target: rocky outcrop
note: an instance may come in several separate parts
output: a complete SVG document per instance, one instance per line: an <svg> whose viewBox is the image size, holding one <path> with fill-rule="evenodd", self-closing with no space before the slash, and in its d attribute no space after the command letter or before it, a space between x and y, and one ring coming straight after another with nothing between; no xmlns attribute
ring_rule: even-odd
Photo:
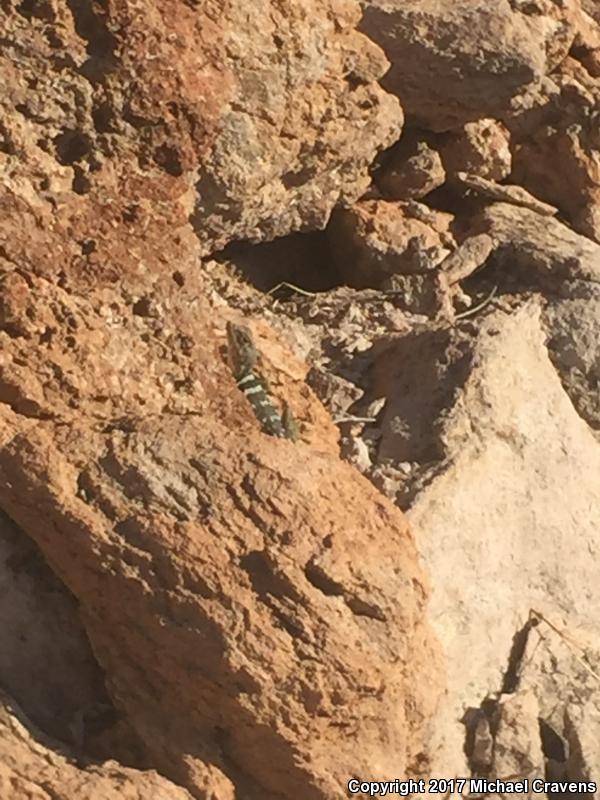
<svg viewBox="0 0 600 800"><path fill-rule="evenodd" d="M426 769L427 726L442 686L437 648L423 623L428 589L405 518L367 481L338 459L338 430L305 382L307 367L258 320L252 329L274 397L289 403L300 428L301 442L294 445L265 438L227 363L224 323L234 314L215 289L208 264L200 271L200 257L236 239L262 239L324 225L334 205L355 200L370 184L368 169L378 151L398 139L403 121L398 101L377 85L388 64L378 48L355 30L360 11L355 3L258 3L249 17L245 4L177 3L145 8L126 3L80 8L53 2L2 6L5 43L0 64L8 86L2 97L0 264L0 473L0 504L75 599L92 652L81 646L95 676L76 687L54 732L78 752L156 769L197 798L339 797L354 772L390 778ZM30 694L8 665L0 663L15 693L25 696L28 713L47 728L52 711L44 696ZM7 732L3 757L20 776L36 768ZM88 728L98 707L105 705L119 719L96 738ZM79 780L84 797L113 789L75 770L64 786ZM161 781L146 781L157 796Z"/></svg>
<svg viewBox="0 0 600 800"><path fill-rule="evenodd" d="M401 517L348 469L301 447L274 443L270 451L253 436L243 441L223 427L199 434L193 420L176 420L103 435L68 427L40 429L16 436L5 428L1 470L4 485L21 485L20 493L3 492L2 504L33 536L78 600L93 647L108 676L115 703L124 710L160 770L199 797L224 774L251 796L274 797L301 791L305 797L332 798L339 794L352 770L374 769L382 778L407 771L419 751L424 705L414 699L422 693L414 679L420 668L398 669L411 651L430 675L434 664L420 625L423 585ZM372 498L360 511L351 502L357 491ZM347 509L346 518L338 518L326 498Z"/></svg>
<svg viewBox="0 0 600 800"><path fill-rule="evenodd" d="M368 167L379 149L391 145L400 135L402 116L398 103L376 84L388 65L380 50L355 30L360 10L352 0L319 4L306 0L284 3L259 2L248 17L244 1L216 7L211 2L189 3L178 0L155 7L124 3L101 8L77 9L61 0L31 6L10 2L1 10L5 40L0 66L8 86L2 97L1 157L7 167L2 217L7 230L52 219L52 239L64 249L64 261L79 260L82 270L118 275L139 266L139 246L117 247L142 229L165 241L165 253L147 255L146 268L177 260L174 240L190 238L190 214L203 252L215 250L233 239L263 239L324 225L335 203L355 200L369 186ZM30 244L16 240L10 249L16 259L31 256Z"/></svg>
<svg viewBox="0 0 600 800"><path fill-rule="evenodd" d="M526 624L530 609L536 609L567 626L577 621L593 625L599 611L595 586L596 565L590 554L598 547L597 513L600 503L597 483L593 477L600 466L600 449L586 424L579 418L562 387L546 351L537 307L527 305L514 317L497 312L484 323L473 355L463 339L461 361L451 362L455 394L433 396L444 401L444 413L435 412L434 434L420 440L421 451L406 452L406 439L398 456L401 461L432 460L433 481L424 477L408 516L419 533L419 546L433 578L432 619L449 663L456 666L448 675L453 706L449 717L459 719L467 708L476 707L489 695L502 689L515 634ZM440 772L452 768L464 775L466 768L462 746L449 753L453 737L443 725L440 721ZM399 400L396 412L407 418L401 404L430 408L433 400L418 394L428 387L413 376L410 399ZM540 690L549 707L557 695ZM457 343L447 346L447 353L457 352ZM406 367L396 380L406 382ZM440 369L446 359L439 353ZM460 653L471 653L465 662ZM391 437L386 454L390 458Z"/></svg>
<svg viewBox="0 0 600 800"><path fill-rule="evenodd" d="M192 272L175 281L167 275L137 301L105 287L77 297L32 275L26 283L8 274L4 307L0 502L8 515L30 535L77 600L95 654L105 672L112 701L131 726L151 764L197 797L272 796L337 797L354 769L376 771L384 778L409 770L419 759L439 672L435 652L422 625L426 587L403 516L336 456L335 431L280 343L260 347L285 363L285 391L306 441L295 445L264 438L223 357L224 332L209 322L210 307L197 297L203 280Z"/></svg>
<svg viewBox="0 0 600 800"><path fill-rule="evenodd" d="M0 787L31 797L170 796L212 800L338 800L352 775L376 778L486 775L598 780L595 554L598 535L597 309L600 275L597 127L600 35L595 4L573 0L436 1L364 0L362 10L351 0L263 0L77 3L4 1L0 101L0 581L2 591L0 681L13 697L1 697ZM296 419L297 441L268 437L232 374L225 323L244 318L256 343L247 382Z"/></svg>
<svg viewBox="0 0 600 800"><path fill-rule="evenodd" d="M434 131L444 131L484 117L501 117L508 113L514 98L534 86L566 56L575 37L578 3L574 0L564 3L551 0L533 3L499 1L492 6L484 0L443 0L363 0L364 15L361 28L383 48L393 66L383 80L384 86L399 97L409 117L421 126Z"/></svg>
<svg viewBox="0 0 600 800"><path fill-rule="evenodd" d="M427 273L434 269L449 252L448 246L453 239L449 231L451 215L427 212L423 215L418 204L386 201L364 201L347 210L337 212L329 228L329 233L338 262L338 267L346 282L358 288L378 285L390 275Z"/></svg>
<svg viewBox="0 0 600 800"><path fill-rule="evenodd" d="M498 244L497 256L500 262L509 266L513 274L518 272L523 283L543 284L546 288L555 289L561 282L565 284L580 281L596 284L600 282L600 245L576 233L570 228L554 218L542 216L531 210L504 203L495 203L484 211L476 222L476 226L490 235Z"/></svg>
<svg viewBox="0 0 600 800"><path fill-rule="evenodd" d="M587 47L579 49L584 65L572 58L567 59L545 85L528 103L533 107L516 114L510 124L514 129L514 179L541 198L559 207L577 231L600 242L600 178L598 172L598 162L600 146L597 129L597 113L600 96L597 75L591 74L585 66ZM600 31L592 22L591 30L596 29L596 35L600 44Z"/></svg>

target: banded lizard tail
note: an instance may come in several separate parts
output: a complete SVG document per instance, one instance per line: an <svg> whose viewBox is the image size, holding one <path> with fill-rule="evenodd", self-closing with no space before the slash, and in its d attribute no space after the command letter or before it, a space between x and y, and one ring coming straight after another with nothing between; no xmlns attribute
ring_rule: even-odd
<svg viewBox="0 0 600 800"><path fill-rule="evenodd" d="M290 410L285 402L283 415L275 407L270 397L267 383L257 370L258 353L250 331L246 326L228 321L227 326L227 335L230 361L233 375L239 388L245 395L252 407L255 415L265 432L273 436L290 439L294 441L298 438L298 429Z"/></svg>

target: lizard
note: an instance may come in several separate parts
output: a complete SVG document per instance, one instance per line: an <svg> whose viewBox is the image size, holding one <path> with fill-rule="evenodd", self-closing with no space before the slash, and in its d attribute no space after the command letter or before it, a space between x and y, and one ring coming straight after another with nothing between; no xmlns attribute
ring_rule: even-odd
<svg viewBox="0 0 600 800"><path fill-rule="evenodd" d="M241 324L227 321L227 333L229 356L232 372L238 387L244 394L249 402L257 419L266 433L279 438L286 438L296 442L299 436L297 425L287 403L283 403L283 413L279 412L274 405L269 393L268 383L257 370L259 355L251 333L248 327Z"/></svg>

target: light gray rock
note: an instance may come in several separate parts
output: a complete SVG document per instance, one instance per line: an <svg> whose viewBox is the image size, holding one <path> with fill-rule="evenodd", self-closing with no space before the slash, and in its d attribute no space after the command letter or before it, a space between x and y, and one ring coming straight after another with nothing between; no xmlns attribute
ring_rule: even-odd
<svg viewBox="0 0 600 800"><path fill-rule="evenodd" d="M413 407L427 409L437 394L447 403L421 444L420 458L435 458L408 513L434 587L430 611L432 623L444 648L448 673L448 708L438 716L438 771L455 770L464 774L464 729L458 721L468 708L478 707L485 697L502 689L515 636L527 622L531 607L562 623L576 616L593 627L600 613L597 558L600 551L600 490L597 479L600 468L600 445L574 409L547 354L538 305L530 302L512 316L496 311L485 320L467 366L432 385L429 357L420 385L413 375ZM537 699L544 710L557 700L555 691L547 687ZM406 389L407 360L397 374L397 395ZM400 443L397 460L407 458L406 444ZM443 388L450 377L455 391ZM393 375L393 366L388 353L388 374Z"/></svg>

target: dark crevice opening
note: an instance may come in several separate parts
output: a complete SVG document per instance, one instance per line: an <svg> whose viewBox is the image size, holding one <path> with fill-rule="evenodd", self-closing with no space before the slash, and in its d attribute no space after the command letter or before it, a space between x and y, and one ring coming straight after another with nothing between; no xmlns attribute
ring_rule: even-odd
<svg viewBox="0 0 600 800"><path fill-rule="evenodd" d="M465 741L463 750L467 758L471 772L474 777L487 777L493 754L493 736L496 730L496 722L497 700L490 698L483 701L480 707L472 707L467 709L461 721L465 727ZM487 736L482 738L482 731L487 731Z"/></svg>
<svg viewBox="0 0 600 800"><path fill-rule="evenodd" d="M524 655L531 629L537 625L536 619L530 619L520 630L515 633L513 640L507 668L504 676L501 690L502 694L514 693L518 687L522 660Z"/></svg>
<svg viewBox="0 0 600 800"><path fill-rule="evenodd" d="M326 596L343 596L344 592L343 587L324 573L323 570L313 563L309 562L306 566L304 571L306 577L310 584L321 592Z"/></svg>
<svg viewBox="0 0 600 800"><path fill-rule="evenodd" d="M546 720L539 718L540 739L546 764L545 775L546 780L553 781L567 779L567 770L568 750L566 742L559 734ZM554 793L549 793L548 797L557 799L563 795Z"/></svg>
<svg viewBox="0 0 600 800"><path fill-rule="evenodd" d="M307 233L295 233L266 243L234 242L212 257L217 261L231 263L250 284L260 291L267 292L281 284L286 283L309 292L324 292L340 286L340 279L333 260L326 232L319 231Z"/></svg>
<svg viewBox="0 0 600 800"><path fill-rule="evenodd" d="M50 22L54 20L55 16L51 3L46 0L23 0L16 10L22 16L26 19L30 20L34 18Z"/></svg>
<svg viewBox="0 0 600 800"><path fill-rule="evenodd" d="M91 138L78 130L66 129L53 139L56 150L56 156L58 160L62 165L69 166L81 161L84 157L90 153L92 146Z"/></svg>
<svg viewBox="0 0 600 800"><path fill-rule="evenodd" d="M78 600L50 567L41 548L0 508L0 541L2 545L2 561L0 565L5 598L9 600L10 612L5 609L3 627L3 644L0 656L0 685L18 718L44 746L69 757L79 764L102 763L107 759L115 759L133 768L148 768L138 740L114 706L106 688L105 674L95 655L79 616ZM65 634L56 637L49 631L59 629ZM70 672L67 676L63 667L68 663Z"/></svg>
<svg viewBox="0 0 600 800"><path fill-rule="evenodd" d="M115 53L117 46L117 39L108 29L108 5L107 0L67 0L67 4L71 12L77 34L87 41L86 51L89 57L80 70L81 74L92 82L100 81L106 73L114 69L116 62Z"/></svg>

